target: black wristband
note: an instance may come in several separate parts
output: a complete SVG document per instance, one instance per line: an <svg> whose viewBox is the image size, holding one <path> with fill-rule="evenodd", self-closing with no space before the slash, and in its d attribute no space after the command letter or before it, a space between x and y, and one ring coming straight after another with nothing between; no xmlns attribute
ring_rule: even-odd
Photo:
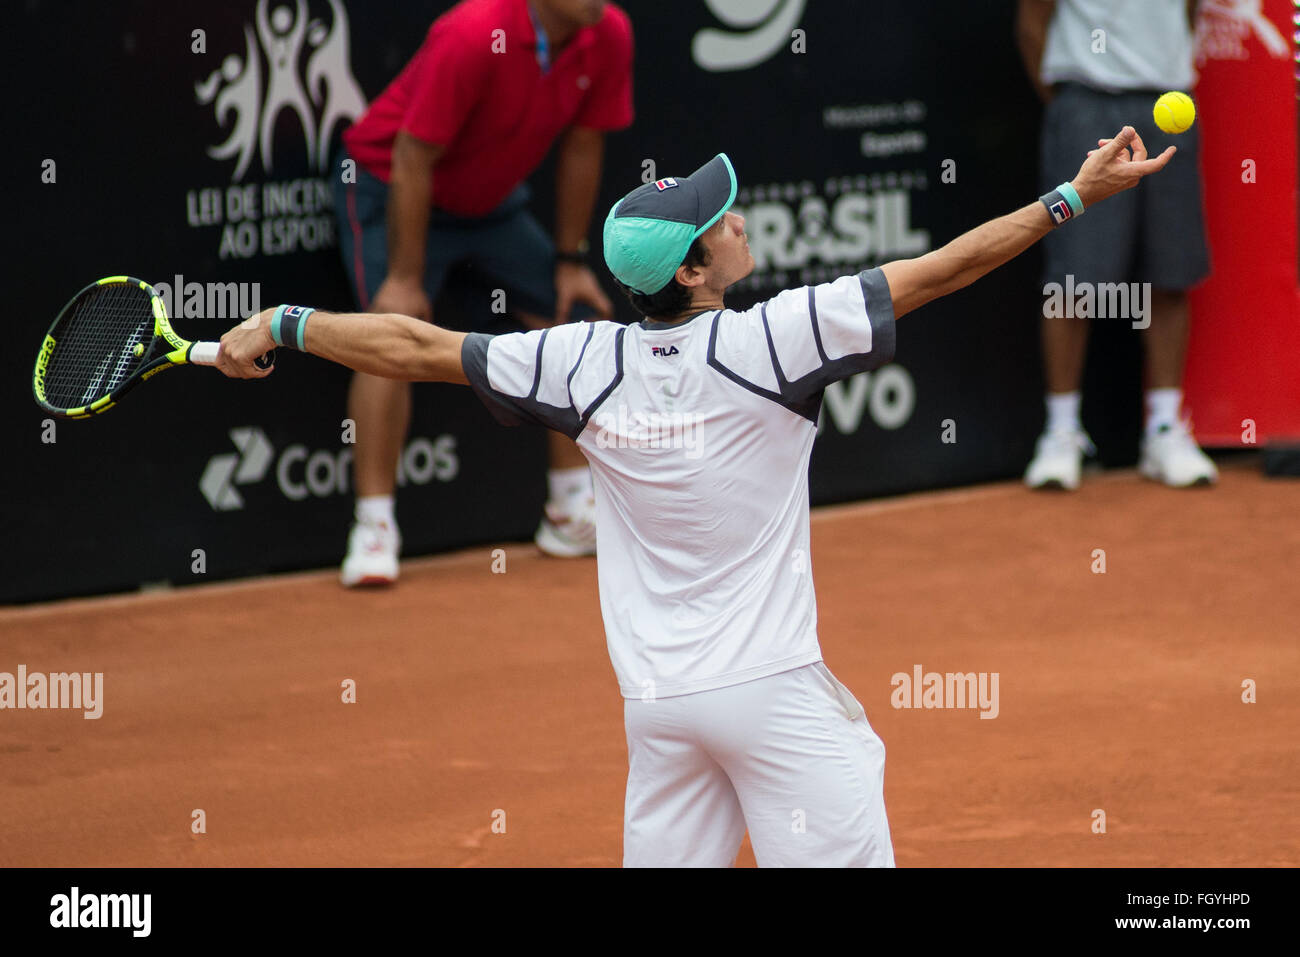
<svg viewBox="0 0 1300 957"><path fill-rule="evenodd" d="M585 238L580 240L576 249L572 251L556 251L556 258L557 262L564 262L585 265L588 263L588 256L590 249L590 244Z"/></svg>

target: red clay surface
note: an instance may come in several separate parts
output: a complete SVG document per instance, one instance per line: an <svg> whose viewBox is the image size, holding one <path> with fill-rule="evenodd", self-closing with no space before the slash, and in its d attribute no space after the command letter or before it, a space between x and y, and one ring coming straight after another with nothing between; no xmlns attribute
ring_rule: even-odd
<svg viewBox="0 0 1300 957"><path fill-rule="evenodd" d="M104 672L104 715L97 722L67 711L0 710L0 866L618 865L626 759L621 701L605 651L592 560L547 561L530 546L510 546L506 574L492 574L490 549L405 563L401 585L384 592L345 593L330 572L0 611L0 670ZM1300 599L1300 484L1227 469L1219 489L1172 491L1122 472L1092 479L1077 494L1033 494L1009 484L818 511L812 528L822 643L828 665L857 695L887 746L886 794L899 866L1299 865ZM894 710L890 677L919 665L926 671L999 672L1000 714L982 721L975 710ZM356 680L357 704L341 703L341 682ZM192 810L205 811L207 833L191 834ZM1247 677L1257 682L1257 704L1240 700ZM1092 833L1094 808L1106 813L1106 834ZM1105 549L1107 573L1091 572L1096 548ZM504 811L505 834L491 830L497 810Z"/></svg>

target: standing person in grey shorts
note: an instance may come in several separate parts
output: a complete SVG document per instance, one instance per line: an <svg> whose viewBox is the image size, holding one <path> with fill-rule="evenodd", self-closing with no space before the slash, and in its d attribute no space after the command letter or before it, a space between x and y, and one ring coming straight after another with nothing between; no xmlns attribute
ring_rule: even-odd
<svg viewBox="0 0 1300 957"><path fill-rule="evenodd" d="M1168 91L1189 92L1194 84L1193 41L1196 0L1019 0L1017 39L1029 74L1046 105L1040 148L1040 178L1045 189L1063 180L1086 152L1097 147L1093 131L1133 125L1154 155L1176 143L1181 156L1164 176L1150 178L1066 230L1055 231L1044 240L1044 285L1059 282L1069 305L1069 291L1087 289L1079 284L1138 284L1136 290L1150 289L1150 297L1129 295L1125 318L1145 328L1146 414L1139 469L1142 475L1177 487L1215 483L1218 473L1212 461L1199 449L1181 412L1181 389L1189 326L1187 291L1210 274L1202 206L1197 128L1177 136L1164 133L1153 124L1152 107L1159 95ZM1031 488L1078 488L1083 454L1095 450L1080 421L1080 387L1087 342L1088 322L1073 311L1045 310L1042 325L1046 385L1046 424L1024 478ZM1099 318L1103 299L1119 304L1123 299L1097 296Z"/></svg>

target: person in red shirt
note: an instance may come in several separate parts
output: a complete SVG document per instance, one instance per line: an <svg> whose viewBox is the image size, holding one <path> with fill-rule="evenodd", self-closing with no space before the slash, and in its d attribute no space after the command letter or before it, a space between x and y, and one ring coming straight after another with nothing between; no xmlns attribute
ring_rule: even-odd
<svg viewBox="0 0 1300 957"><path fill-rule="evenodd" d="M404 314L432 322L432 305L452 265L467 264L489 290L503 290L510 317L532 328L577 318L580 311L609 319L613 308L587 264L587 234L601 176L604 133L631 125L633 36L627 14L607 0L465 0L436 20L415 56L343 137L343 157L356 163L356 182L336 184L341 249L353 291L362 310ZM347 410L356 427L354 470L357 498L355 519L340 577L345 585L392 583L397 578L400 537L394 515L395 472L411 413L410 383L354 373ZM585 458L572 441L551 432L549 500L535 540L544 551L565 557L595 553L594 504ZM526 208L529 192L524 182L558 140L555 227L550 238Z"/></svg>

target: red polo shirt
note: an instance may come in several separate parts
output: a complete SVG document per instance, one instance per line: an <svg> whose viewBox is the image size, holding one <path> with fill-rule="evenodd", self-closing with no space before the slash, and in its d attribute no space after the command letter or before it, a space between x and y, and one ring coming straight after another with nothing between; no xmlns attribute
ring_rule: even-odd
<svg viewBox="0 0 1300 957"><path fill-rule="evenodd" d="M550 70L543 74L537 60L536 38L526 0L465 0L434 21L419 52L343 137L347 149L362 167L385 182L390 180L392 144L399 129L445 150L433 174L433 206L461 216L480 216L492 210L541 163L557 136L570 125L605 131L625 128L632 122L632 32L627 14L610 2L597 25L580 29L557 57L552 49Z"/></svg>

